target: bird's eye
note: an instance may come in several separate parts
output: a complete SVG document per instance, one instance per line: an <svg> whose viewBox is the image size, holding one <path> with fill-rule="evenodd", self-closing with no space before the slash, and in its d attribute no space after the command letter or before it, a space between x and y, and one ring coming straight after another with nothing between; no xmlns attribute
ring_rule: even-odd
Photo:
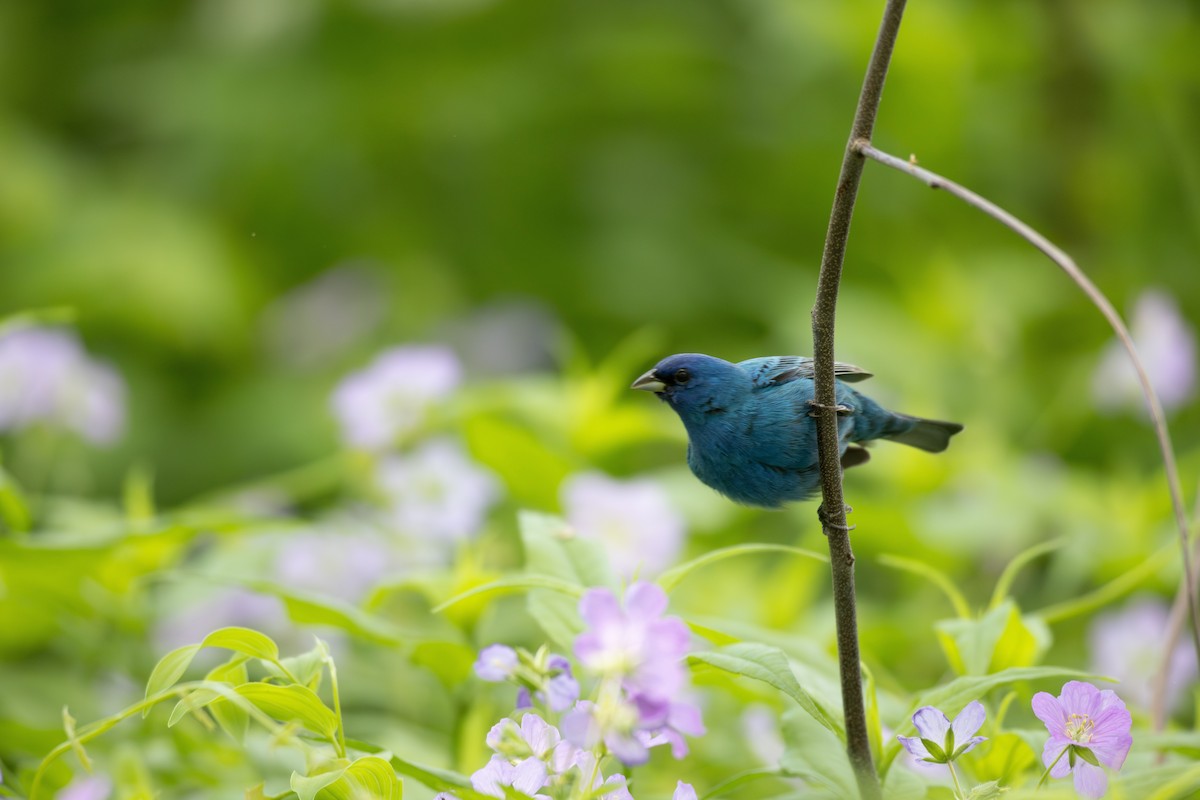
<svg viewBox="0 0 1200 800"><path fill-rule="evenodd" d="M686 383L691 378L689 371L685 368L679 368L673 375L675 383L680 384Z"/></svg>

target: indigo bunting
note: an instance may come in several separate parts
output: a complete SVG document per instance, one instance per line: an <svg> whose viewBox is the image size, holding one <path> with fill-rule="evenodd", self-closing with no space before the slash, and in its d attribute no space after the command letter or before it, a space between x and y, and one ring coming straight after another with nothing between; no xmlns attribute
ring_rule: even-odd
<svg viewBox="0 0 1200 800"><path fill-rule="evenodd" d="M690 469L704 483L738 503L769 508L812 496L820 485L816 425L811 413L814 399L813 359L794 356L776 356L751 359L735 364L706 354L671 355L634 381L631 388L650 391L669 404L683 422L689 437L687 458ZM963 425L893 413L846 384L870 378L871 374L852 365L835 364L836 392L841 465L845 468L865 463L870 455L861 444L879 438L933 452L941 452Z"/></svg>

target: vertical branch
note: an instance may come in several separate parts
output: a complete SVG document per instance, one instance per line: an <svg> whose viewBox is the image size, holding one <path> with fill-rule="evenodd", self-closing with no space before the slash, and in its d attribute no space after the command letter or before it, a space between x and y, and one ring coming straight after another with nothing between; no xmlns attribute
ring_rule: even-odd
<svg viewBox="0 0 1200 800"><path fill-rule="evenodd" d="M854 581L854 557L849 538L843 494L837 423L834 371L834 335L837 298L849 230L864 163L855 143L870 140L906 0L888 0L855 112L851 135L843 159L823 252L815 304L812 312L815 380L815 408L822 495L820 517L830 550L840 675L847 737L847 750L863 798L880 798L880 788L872 761L865 714L857 628Z"/></svg>

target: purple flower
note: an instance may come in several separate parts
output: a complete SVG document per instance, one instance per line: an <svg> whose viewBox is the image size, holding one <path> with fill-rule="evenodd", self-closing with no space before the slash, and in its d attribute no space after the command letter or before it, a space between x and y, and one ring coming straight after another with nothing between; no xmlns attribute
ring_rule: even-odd
<svg viewBox="0 0 1200 800"><path fill-rule="evenodd" d="M71 331L33 327L24 327L0 333L0 430L20 430L40 423L74 431L93 444L107 444L116 440L122 431L125 420L125 383L112 367L89 358L75 335Z"/></svg>
<svg viewBox="0 0 1200 800"><path fill-rule="evenodd" d="M1152 684L1162 659L1169 614L1167 604L1156 598L1145 598L1128 603L1124 608L1097 616L1089 630L1092 672L1118 678L1123 696L1131 706L1148 708L1151 702ZM1165 687L1167 708L1175 708L1183 698L1187 688L1197 675L1197 662L1194 648L1181 640L1170 655Z"/></svg>
<svg viewBox="0 0 1200 800"><path fill-rule="evenodd" d="M1163 290L1152 289L1145 292L1138 298L1130 325L1131 334L1149 377L1164 408L1169 410L1181 406L1193 396L1196 382L1197 345L1195 331L1182 316L1174 298ZM1093 376L1093 394L1099 407L1107 410L1125 406L1144 408L1144 402L1137 376L1123 346L1114 340L1106 350Z"/></svg>
<svg viewBox="0 0 1200 800"><path fill-rule="evenodd" d="M442 438L429 441L410 454L391 456L380 461L376 476L378 484L390 501L392 519L401 533L426 541L458 542L478 531L488 510L499 497L499 486L492 474L472 460L454 440Z"/></svg>
<svg viewBox="0 0 1200 800"><path fill-rule="evenodd" d="M677 781L677 785L673 795L672 800L697 800L697 793L692 785L681 781Z"/></svg>
<svg viewBox="0 0 1200 800"><path fill-rule="evenodd" d="M286 538L278 541L275 556L275 573L280 582L290 588L338 598L354 603L359 602L379 580L399 565L394 557L395 549L379 532L366 527L348 528L348 523L338 521L338 525L288 533Z"/></svg>
<svg viewBox="0 0 1200 800"><path fill-rule="evenodd" d="M897 736L898 740L913 757L916 765L924 767L949 763L971 750L986 738L975 735L985 720L986 712L980 701L971 701L952 721L936 707L926 706L919 709L913 714L912 720L918 732L916 737Z"/></svg>
<svg viewBox="0 0 1200 800"><path fill-rule="evenodd" d="M113 784L107 776L97 774L78 777L72 780L57 796L61 800L107 800L112 794Z"/></svg>
<svg viewBox="0 0 1200 800"><path fill-rule="evenodd" d="M538 697L544 701L552 711L561 712L571 708L578 699L580 692L579 684L572 674L570 663L564 656L551 654L547 663L549 674L543 691L538 692Z"/></svg>
<svg viewBox="0 0 1200 800"><path fill-rule="evenodd" d="M516 651L512 648L502 644L493 644L483 649L474 665L475 673L483 680L493 682L502 682L512 678L518 665L518 657Z"/></svg>
<svg viewBox="0 0 1200 800"><path fill-rule="evenodd" d="M1131 728L1132 719L1122 700L1111 690L1102 691L1087 683L1071 681L1063 686L1060 696L1056 698L1045 692L1036 693L1032 701L1033 711L1046 726L1050 736L1044 747L1043 761L1051 777L1062 778L1073 771L1075 791L1086 797L1099 798L1106 792L1108 779L1100 764L1117 771L1122 766L1132 744Z"/></svg>
<svg viewBox="0 0 1200 800"><path fill-rule="evenodd" d="M535 758L526 758L514 764L502 755L493 755L486 765L471 776L472 787L478 792L499 798L506 797L504 787L510 787L526 795L536 798L538 791L547 783L547 771L545 763Z"/></svg>
<svg viewBox="0 0 1200 800"><path fill-rule="evenodd" d="M351 446L371 450L381 450L393 445L401 438L417 429L424 421L429 409L437 402L447 397L461 383L461 366L453 351L443 346L408 346L385 351L363 370L350 375L336 388L332 398L333 409L342 429L343 440Z"/></svg>
<svg viewBox="0 0 1200 800"><path fill-rule="evenodd" d="M686 674L683 662L688 650L689 632L683 621L676 617L662 617L668 602L665 592L656 584L636 582L627 589L623 607L611 590L604 588L589 589L580 600L579 611L588 629L575 640L575 655L586 668L604 677L619 678L630 693L653 700L670 700L685 686Z"/></svg>
<svg viewBox="0 0 1200 800"><path fill-rule="evenodd" d="M615 569L627 579L637 573L657 574L671 565L679 555L685 535L685 522L659 484L648 479L616 480L600 473L590 472L573 476L564 483L561 490L564 513L568 521L581 536L597 539L603 543Z"/></svg>

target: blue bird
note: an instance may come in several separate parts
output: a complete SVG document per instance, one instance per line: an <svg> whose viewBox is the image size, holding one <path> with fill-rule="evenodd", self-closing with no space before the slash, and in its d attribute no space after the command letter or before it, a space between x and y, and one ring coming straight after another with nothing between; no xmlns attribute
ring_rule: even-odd
<svg viewBox="0 0 1200 800"><path fill-rule="evenodd" d="M811 415L814 397L813 360L805 357L776 356L751 359L735 364L709 355L691 353L668 356L632 383L631 388L653 392L676 412L686 428L689 439L687 458L690 469L702 482L738 503L776 509L786 502L808 499L817 491L820 481L815 420ZM843 469L868 462L870 453L860 444L876 439L894 441L931 452L941 452L963 425L893 413L846 384L871 378L871 373L841 362L835 368L841 462Z"/></svg>

